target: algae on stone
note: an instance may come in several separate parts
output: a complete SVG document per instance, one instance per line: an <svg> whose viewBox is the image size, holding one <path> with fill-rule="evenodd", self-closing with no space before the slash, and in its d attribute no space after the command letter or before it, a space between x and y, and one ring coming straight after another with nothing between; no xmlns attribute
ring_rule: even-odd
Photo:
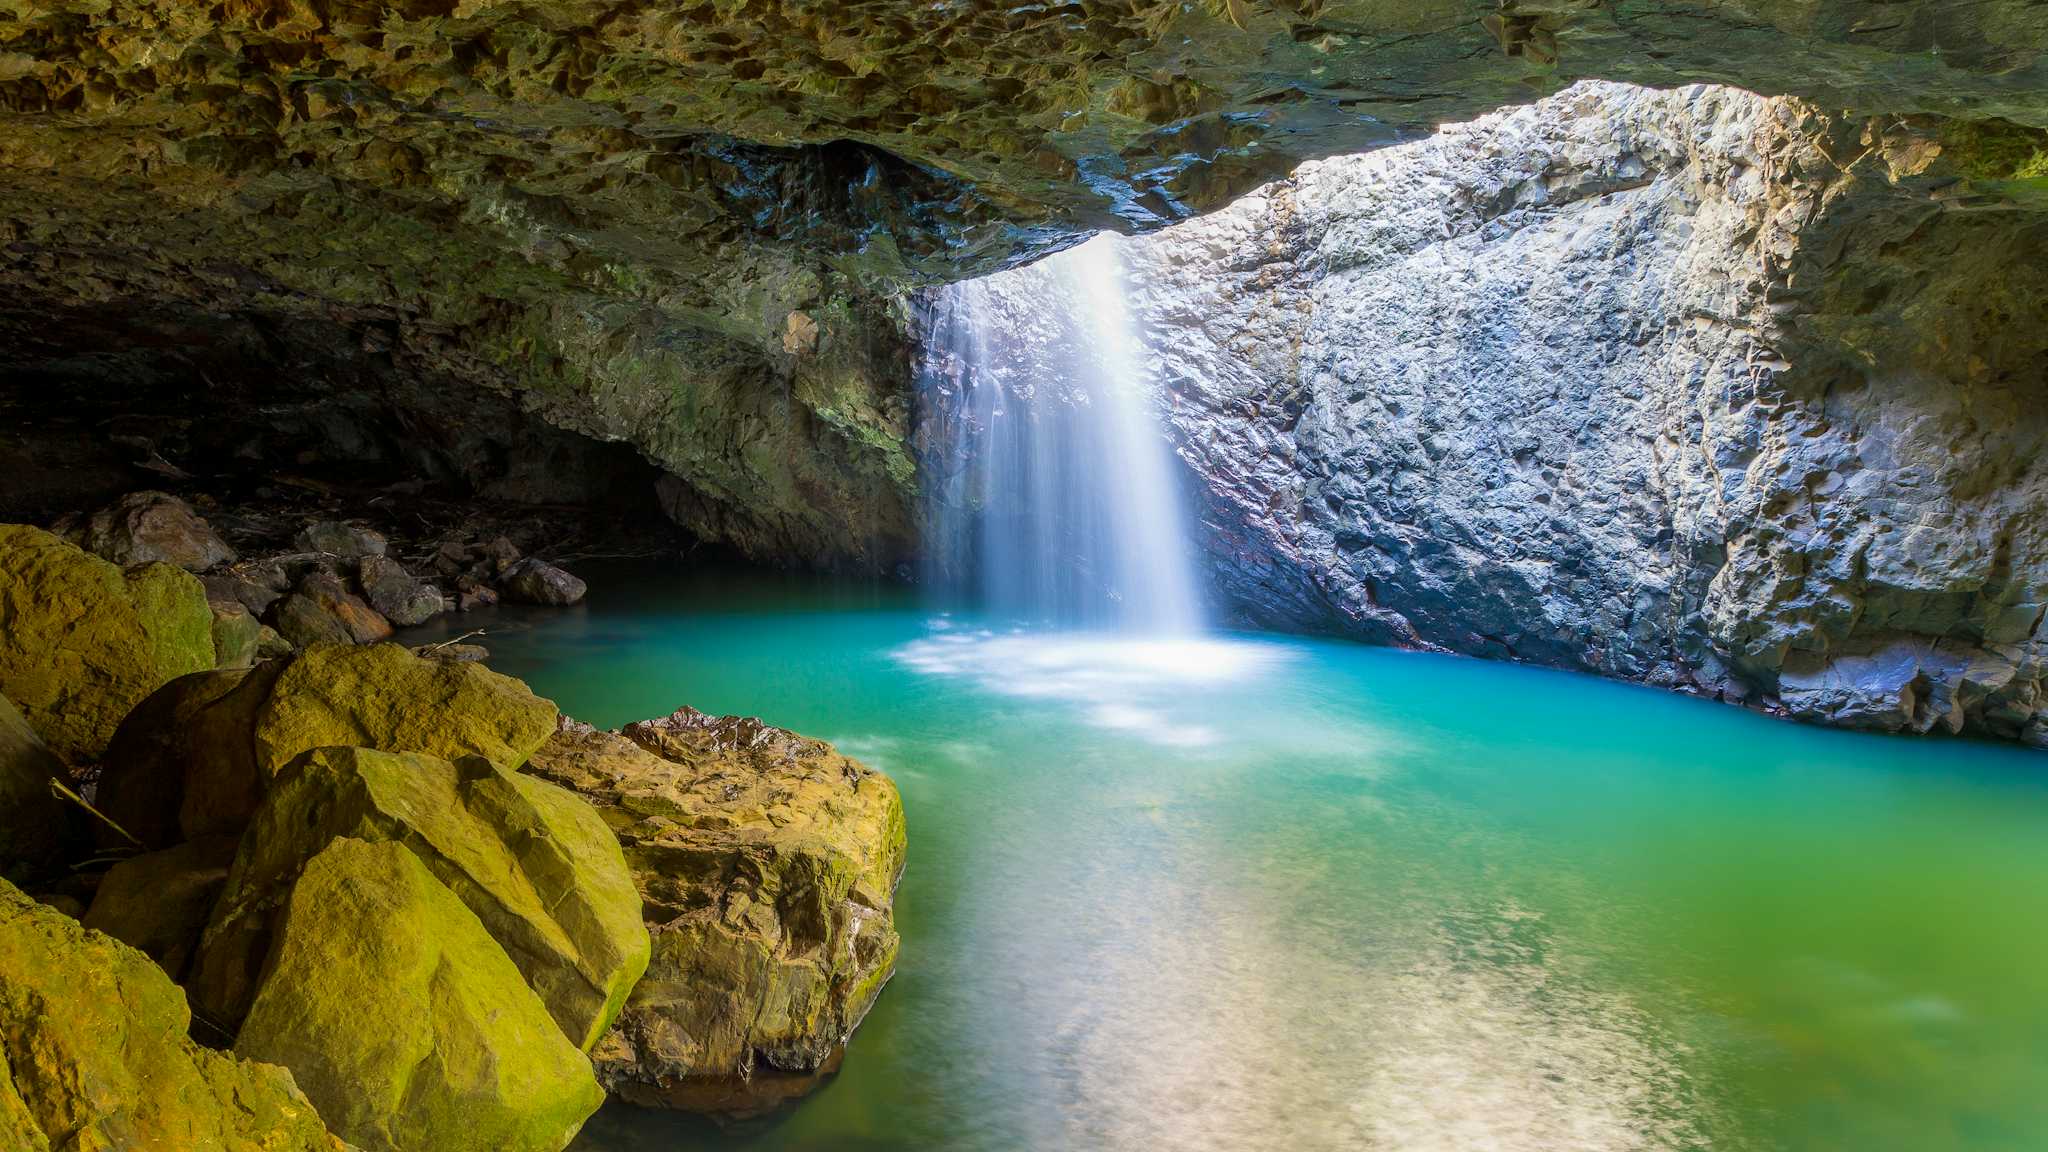
<svg viewBox="0 0 2048 1152"><path fill-rule="evenodd" d="M256 989L272 937L274 914L307 862L337 838L402 844L475 914L537 992L569 1039L586 1051L607 1031L648 963L649 944L639 899L619 846L591 804L558 787L471 755L452 762L416 753L389 753L357 748L322 748L306 753L281 772L246 830L225 890L206 930L200 961L188 985L196 1004L224 1025L239 1019Z"/></svg>
<svg viewBox="0 0 2048 1152"><path fill-rule="evenodd" d="M212 615L198 579L176 567L155 562L124 571L49 533L23 525L0 525L0 687L59 758L76 765L96 760L129 710L162 684L178 676L213 667Z"/></svg>
<svg viewBox="0 0 2048 1152"><path fill-rule="evenodd" d="M905 849L902 804L892 781L823 744L746 718L710 716L688 709L611 734L570 722L531 760L527 769L591 798L624 845L654 934L654 956L613 1032L595 1051L600 1076L612 1092L635 1103L728 1113L754 1112L802 1090L831 1063L892 972L898 945L891 904Z"/></svg>
<svg viewBox="0 0 2048 1152"><path fill-rule="evenodd" d="M240 831L279 770L301 753L317 747L346 746L421 753L446 758L480 755L509 769L519 766L551 734L557 710L519 681L473 665L423 659L397 644L315 647L292 657L263 662L252 670L227 670L169 685L123 725L101 786L106 808L117 820L134 819L149 830L130 830L156 848L184 837ZM179 812L176 831L150 813Z"/></svg>
<svg viewBox="0 0 2048 1152"><path fill-rule="evenodd" d="M182 993L147 956L32 900L0 880L0 1148L68 1152L126 1149L190 1152L343 1152L345 1146L324 1128L319 1114L283 1068L205 1049L188 1037L189 1013Z"/></svg>
<svg viewBox="0 0 2048 1152"><path fill-rule="evenodd" d="M285 903L265 979L234 1044L237 1054L288 1067L335 1132L369 1152L560 1152L603 1099L587 1058L566 1037L476 916L406 846L337 838L307 864Z"/></svg>

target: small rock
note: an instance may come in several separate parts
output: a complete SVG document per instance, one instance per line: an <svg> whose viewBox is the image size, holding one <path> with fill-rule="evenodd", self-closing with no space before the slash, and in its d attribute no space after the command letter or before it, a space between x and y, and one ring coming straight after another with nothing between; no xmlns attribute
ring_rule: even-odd
<svg viewBox="0 0 2048 1152"><path fill-rule="evenodd" d="M128 494L111 505L101 508L76 526L74 540L89 551L123 567L152 562L169 563L195 573L234 561L237 555L189 505L177 497L158 491L141 491Z"/></svg>
<svg viewBox="0 0 2048 1152"><path fill-rule="evenodd" d="M209 600L220 601L231 600L241 603L251 614L261 617L291 586L291 580L281 567L274 563L236 564L228 569L201 576Z"/></svg>
<svg viewBox="0 0 2048 1152"><path fill-rule="evenodd" d="M437 574L450 580L467 573L477 559L468 545L455 541L445 541L438 545L429 563Z"/></svg>
<svg viewBox="0 0 2048 1152"><path fill-rule="evenodd" d="M521 559L521 551L506 537L501 535L474 549L479 561L487 566L487 575L492 578L500 577Z"/></svg>
<svg viewBox="0 0 2048 1152"><path fill-rule="evenodd" d="M470 577L463 577L457 581L459 611L467 612L477 608L496 605L499 601L498 592L490 586Z"/></svg>
<svg viewBox="0 0 2048 1152"><path fill-rule="evenodd" d="M302 551L322 553L349 559L386 554L389 544L383 535L373 530L353 526L340 521L323 521L311 525L298 534L293 543Z"/></svg>
<svg viewBox="0 0 2048 1152"><path fill-rule="evenodd" d="M256 649L257 660L265 660L292 655L298 648L270 626L266 624L260 626Z"/></svg>
<svg viewBox="0 0 2048 1152"><path fill-rule="evenodd" d="M504 574L502 585L505 592L518 600L529 603L556 606L574 605L583 598L587 590L585 582L560 568L535 558L527 558L517 562Z"/></svg>
<svg viewBox="0 0 2048 1152"><path fill-rule="evenodd" d="M319 643L348 644L371 643L389 638L393 631L390 622L350 591L337 576L315 571L301 580L296 590L280 601L273 610L271 623L284 638L301 647Z"/></svg>
<svg viewBox="0 0 2048 1152"><path fill-rule="evenodd" d="M396 561L386 555L364 556L357 565L357 582L370 606L395 625L402 627L415 626L446 610L445 601L437 589L419 582Z"/></svg>
<svg viewBox="0 0 2048 1152"><path fill-rule="evenodd" d="M489 658L489 651L484 646L466 643L440 643L415 647L412 651L420 657L454 663L482 662Z"/></svg>
<svg viewBox="0 0 2048 1152"><path fill-rule="evenodd" d="M209 606L213 614L213 635L217 665L221 667L247 667L258 658L261 635L265 628L250 612L248 608L238 601L209 600Z"/></svg>

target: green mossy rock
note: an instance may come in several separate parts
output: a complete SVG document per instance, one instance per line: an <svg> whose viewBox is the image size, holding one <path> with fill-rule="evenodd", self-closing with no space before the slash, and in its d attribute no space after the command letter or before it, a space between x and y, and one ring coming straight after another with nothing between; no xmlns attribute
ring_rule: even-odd
<svg viewBox="0 0 2048 1152"><path fill-rule="evenodd" d="M55 862L63 847L69 814L50 788L50 779L64 777L67 773L6 695L0 695L0 874L18 865L39 866Z"/></svg>
<svg viewBox="0 0 2048 1152"><path fill-rule="evenodd" d="M285 904L266 978L236 1041L237 1054L286 1066L337 1133L369 1152L559 1152L604 1099L586 1057L562 1035L540 1000L474 914L403 845L338 839L307 864Z"/></svg>
<svg viewBox="0 0 2048 1152"><path fill-rule="evenodd" d="M898 947L891 900L906 854L901 797L889 778L837 753L830 745L740 717L713 717L686 709L659 720L630 725L620 735L570 723L529 762L528 769L592 799L624 845L655 941L653 958L614 1030L593 1053L607 1088L634 1103L737 1114L763 1110L802 1090L830 1065L893 971Z"/></svg>
<svg viewBox="0 0 2048 1152"><path fill-rule="evenodd" d="M133 832L153 847L200 835L240 832L280 769L309 748L342 746L422 753L450 760L476 754L511 769L519 765L554 732L557 709L518 681L476 665L424 659L396 644L313 647L294 657L263 662L251 671L225 671L168 686L125 723L109 752L101 790L104 807ZM165 811L178 813L174 830L162 816Z"/></svg>
<svg viewBox="0 0 2048 1152"><path fill-rule="evenodd" d="M24 525L0 525L0 692L10 697L53 752L73 766L98 760L123 717L153 691L174 677L214 667L212 616L198 578L171 565L156 563L123 570L49 533Z"/></svg>
<svg viewBox="0 0 2048 1152"><path fill-rule="evenodd" d="M204 1049L188 1038L189 1015L184 997L165 974L145 955L34 901L0 880L0 1147L12 1152L300 1152L342 1152L345 1146L330 1134L287 1070Z"/></svg>
<svg viewBox="0 0 2048 1152"><path fill-rule="evenodd" d="M237 849L233 837L204 837L165 850L132 857L115 865L101 880L82 923L145 953L174 979L182 980L213 908L223 888Z"/></svg>
<svg viewBox="0 0 2048 1152"><path fill-rule="evenodd" d="M271 941L275 911L308 861L340 837L405 846L474 913L523 974L570 1040L586 1051L609 1029L648 963L650 946L637 893L620 847L592 805L557 786L509 771L475 755L452 763L431 756L324 747L301 756L280 775L246 831L224 894L206 930L201 960L189 984L196 1006L224 1024L240 1018L255 990Z"/></svg>

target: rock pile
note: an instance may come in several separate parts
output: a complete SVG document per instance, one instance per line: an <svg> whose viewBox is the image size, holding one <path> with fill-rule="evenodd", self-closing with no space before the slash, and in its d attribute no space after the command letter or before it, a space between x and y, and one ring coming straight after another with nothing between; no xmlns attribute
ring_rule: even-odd
<svg viewBox="0 0 2048 1152"><path fill-rule="evenodd" d="M902 809L890 781L818 743L750 721L684 712L613 735L562 719L553 704L473 659L428 659L395 644L317 641L244 666L215 667L208 591L253 618L311 599L329 620L384 619L372 600L409 594L385 540L357 526L320 524L300 537L323 557L287 585L275 560L214 564L202 580L161 558L124 571L45 531L0 525L0 877L0 947L0 1148L194 1147L381 1152L560 1152L606 1096L721 1112L750 1112L816 1083L889 976L898 946L889 905L903 858ZM581 594L580 582L503 544L441 549L457 579L487 579L539 602ZM206 549L177 550L134 524L178 524L186 540L203 537L167 498L129 501L98 538L205 562Z"/></svg>

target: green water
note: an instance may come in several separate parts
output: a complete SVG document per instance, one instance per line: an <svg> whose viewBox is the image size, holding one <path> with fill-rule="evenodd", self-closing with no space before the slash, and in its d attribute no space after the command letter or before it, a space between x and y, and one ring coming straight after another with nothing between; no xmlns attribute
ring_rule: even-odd
<svg viewBox="0 0 2048 1152"><path fill-rule="evenodd" d="M903 595L750 575L729 579L642 571L595 572L587 608L485 619L496 663L590 722L611 725L689 705L754 714L832 741L894 775L907 803L911 859L897 899L903 961L832 1083L775 1121L723 1131L681 1118L609 1107L588 1125L578 1149L1383 1149L1497 1152L1685 1148L1928 1152L2048 1148L2048 755L2018 749L1820 731L1651 690L1480 661L1255 635L1181 647L985 633L971 619L937 617Z"/></svg>

